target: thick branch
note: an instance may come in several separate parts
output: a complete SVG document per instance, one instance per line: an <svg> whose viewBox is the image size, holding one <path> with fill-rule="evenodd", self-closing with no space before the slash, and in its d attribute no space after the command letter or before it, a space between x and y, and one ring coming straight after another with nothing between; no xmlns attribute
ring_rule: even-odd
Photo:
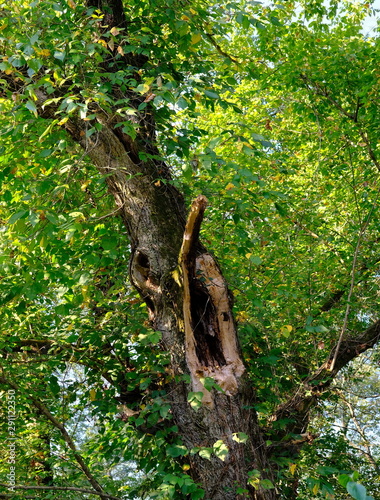
<svg viewBox="0 0 380 500"><path fill-rule="evenodd" d="M304 433L309 422L309 416L310 410L316 403L322 393L327 390L338 373L343 368L351 361L367 350L374 347L380 341L380 319L359 335L350 335L341 341L333 369L331 370L336 348L332 349L328 360L313 374L307 378L292 397L285 403L279 406L270 420L277 421L283 419L291 419L290 423L286 427L284 434L293 433L300 434Z"/></svg>
<svg viewBox="0 0 380 500"><path fill-rule="evenodd" d="M184 273L184 280L189 272L189 268L194 266L196 249L198 242L200 229L206 207L207 207L208 201L206 197L202 195L200 195L193 201L186 225L181 249L179 259L180 264ZM194 272L193 268L190 272Z"/></svg>

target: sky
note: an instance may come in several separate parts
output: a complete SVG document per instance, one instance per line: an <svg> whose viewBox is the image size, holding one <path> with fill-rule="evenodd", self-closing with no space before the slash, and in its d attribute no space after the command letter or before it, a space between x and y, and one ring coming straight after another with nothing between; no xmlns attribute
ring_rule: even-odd
<svg viewBox="0 0 380 500"><path fill-rule="evenodd" d="M366 36L373 36L375 35L375 31L374 31L377 26L377 22L380 17L380 12L378 12L373 16L368 16L364 23L363 28L363 34ZM380 11L380 0L375 0L372 5L372 9Z"/></svg>

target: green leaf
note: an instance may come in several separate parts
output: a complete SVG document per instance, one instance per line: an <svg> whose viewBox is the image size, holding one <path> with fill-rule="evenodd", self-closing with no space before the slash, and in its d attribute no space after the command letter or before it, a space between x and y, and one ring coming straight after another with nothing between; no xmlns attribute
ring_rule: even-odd
<svg viewBox="0 0 380 500"><path fill-rule="evenodd" d="M208 90L204 90L204 94L208 97L209 97L213 99L219 99L219 95L216 93Z"/></svg>
<svg viewBox="0 0 380 500"><path fill-rule="evenodd" d="M249 438L249 436L242 432L237 432L239 433L233 433L232 438L235 441L239 443L246 443Z"/></svg>
<svg viewBox="0 0 380 500"><path fill-rule="evenodd" d="M222 441L224 440L219 440L215 442L213 446L213 451L216 456L223 461L225 460L229 452L227 445Z"/></svg>
<svg viewBox="0 0 380 500"><path fill-rule="evenodd" d="M281 216L286 217L287 215L287 211L283 205L279 203L275 202L277 203L274 204L276 209Z"/></svg>
<svg viewBox="0 0 380 500"><path fill-rule="evenodd" d="M347 483L346 488L348 493L356 500L367 500L366 489L364 486L358 483L351 481Z"/></svg>
<svg viewBox="0 0 380 500"><path fill-rule="evenodd" d="M65 52L59 51L55 51L54 54L54 58L55 58L61 61L62 62L64 61L66 56Z"/></svg>
<svg viewBox="0 0 380 500"><path fill-rule="evenodd" d="M203 392L199 391L200 392L189 392L187 399L191 407L196 411L202 406Z"/></svg>
<svg viewBox="0 0 380 500"><path fill-rule="evenodd" d="M37 115L37 108L33 101L29 100L28 100L25 105L28 110L29 110L35 114L36 117Z"/></svg>
<svg viewBox="0 0 380 500"><path fill-rule="evenodd" d="M250 256L249 259L253 264L257 265L261 265L262 263L262 259L258 256Z"/></svg>
<svg viewBox="0 0 380 500"><path fill-rule="evenodd" d="M330 475L335 474L339 472L339 470L334 467L326 466L318 466L317 469L316 468L318 474L325 475Z"/></svg>
<svg viewBox="0 0 380 500"><path fill-rule="evenodd" d="M9 218L8 222L9 224L13 224L18 220L22 218L28 213L27 210L22 210L15 213Z"/></svg>
<svg viewBox="0 0 380 500"><path fill-rule="evenodd" d="M266 489L264 490L274 489L275 487L272 482L268 479L261 479L259 485L260 483L261 488Z"/></svg>
<svg viewBox="0 0 380 500"><path fill-rule="evenodd" d="M54 395L56 395L60 392L60 388L57 377L53 375L49 377L49 385L51 390Z"/></svg>
<svg viewBox="0 0 380 500"><path fill-rule="evenodd" d="M199 452L199 456L200 456L205 459L210 460L211 460L212 452L213 454L213 449L211 448L202 448Z"/></svg>
<svg viewBox="0 0 380 500"><path fill-rule="evenodd" d="M346 488L348 481L349 483L352 479L351 476L350 476L346 474L342 474L338 476L338 480L339 484L345 488Z"/></svg>
<svg viewBox="0 0 380 500"><path fill-rule="evenodd" d="M199 488L195 491L191 492L191 499L194 500L199 500L204 498L205 494L205 490Z"/></svg>
<svg viewBox="0 0 380 500"><path fill-rule="evenodd" d="M184 456L188 454L188 450L187 450L186 446L182 445L175 445L168 447L166 451L168 455L174 458L181 456Z"/></svg>
<svg viewBox="0 0 380 500"><path fill-rule="evenodd" d="M50 222L55 225L58 225L60 221L59 221L58 217L54 214L50 212L46 212L45 215L46 217L49 221Z"/></svg>

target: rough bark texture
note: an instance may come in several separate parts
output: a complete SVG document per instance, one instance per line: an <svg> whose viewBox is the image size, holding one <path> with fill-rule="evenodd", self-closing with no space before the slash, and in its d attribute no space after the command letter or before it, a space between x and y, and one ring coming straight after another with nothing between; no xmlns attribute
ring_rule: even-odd
<svg viewBox="0 0 380 500"><path fill-rule="evenodd" d="M182 196L170 183L169 173L166 165L147 162L133 162L128 148L128 138L117 135L111 125L101 116L103 128L95 138L84 141L77 125L69 124L71 134L77 138L102 173L107 174L107 181L128 230L132 246L130 270L131 279L147 304L152 325L163 334L163 348L170 351L174 375L190 374L192 384L179 383L170 387L173 419L185 444L190 449L197 447L211 447L220 439L229 447L229 453L224 461L214 456L210 462L196 454L191 456L191 475L206 491L206 499L235 499L237 487L247 487L247 471L254 469L263 471L263 477L270 477L264 440L259 430L255 413L252 408L253 398L252 389L244 382L244 368L240 357L228 291L220 271L213 257L205 251L194 234L189 255L194 251L193 265L187 257L183 262L183 241L185 226L185 211ZM204 391L203 406L196 412L187 401L189 391ZM213 377L226 393L206 391L201 382L202 377ZM267 500L275 498L274 490L251 490L250 498ZM233 441L233 433L243 432L250 437L247 445Z"/></svg>

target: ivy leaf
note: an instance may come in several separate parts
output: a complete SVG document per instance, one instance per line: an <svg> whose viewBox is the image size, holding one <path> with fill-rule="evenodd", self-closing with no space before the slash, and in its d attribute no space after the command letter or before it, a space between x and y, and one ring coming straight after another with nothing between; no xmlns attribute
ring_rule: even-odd
<svg viewBox="0 0 380 500"><path fill-rule="evenodd" d="M166 451L168 455L174 458L181 456L184 456L188 454L188 450L187 450L186 446L182 445L174 445L170 447L168 447Z"/></svg>
<svg viewBox="0 0 380 500"><path fill-rule="evenodd" d="M225 460L229 452L227 445L222 441L224 440L219 440L215 442L213 446L213 451L216 456L223 461Z"/></svg>
<svg viewBox="0 0 380 500"><path fill-rule="evenodd" d="M239 433L233 433L232 438L235 441L239 443L246 443L249 438L246 434L242 432L237 432Z"/></svg>

